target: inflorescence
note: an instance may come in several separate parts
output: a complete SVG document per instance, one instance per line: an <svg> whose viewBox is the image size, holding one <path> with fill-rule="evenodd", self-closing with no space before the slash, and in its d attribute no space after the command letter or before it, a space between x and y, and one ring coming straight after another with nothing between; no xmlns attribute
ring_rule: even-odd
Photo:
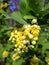
<svg viewBox="0 0 49 65"><path fill-rule="evenodd" d="M39 25L34 24L32 23L36 23L37 20L35 19L33 19L31 23L34 25L28 25L30 24L26 25L22 25L24 26L21 28L14 29L11 33L11 35L9 39L10 40L15 44L15 50L14 48L15 53L12 57L13 60L15 60L20 57L20 55L24 53L24 52L28 52L28 48L33 49L35 47L36 43L36 42L38 39L39 34L41 29ZM17 58L17 56L18 56L18 57Z"/></svg>

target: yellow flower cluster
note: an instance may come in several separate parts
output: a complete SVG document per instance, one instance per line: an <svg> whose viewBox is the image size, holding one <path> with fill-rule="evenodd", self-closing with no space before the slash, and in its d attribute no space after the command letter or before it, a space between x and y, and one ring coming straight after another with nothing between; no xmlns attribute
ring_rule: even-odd
<svg viewBox="0 0 49 65"><path fill-rule="evenodd" d="M30 65L39 65L39 61L41 60L34 55L31 59L30 61Z"/></svg>
<svg viewBox="0 0 49 65"><path fill-rule="evenodd" d="M39 34L41 29L40 26L33 24L35 25L23 25L23 27L21 28L14 29L11 33L11 35L9 39L10 40L14 43L15 43L15 47L14 51L17 53L16 56L21 54L25 52L28 52L28 48L32 49L32 47L33 49L36 44L36 42L38 39ZM15 57L14 56L14 58L15 58ZM12 57L12 59L13 59L13 58Z"/></svg>
<svg viewBox="0 0 49 65"><path fill-rule="evenodd" d="M3 53L2 57L3 55L3 59L4 58L8 57L9 53L9 52L5 50Z"/></svg>
<svg viewBox="0 0 49 65"><path fill-rule="evenodd" d="M8 3L3 3L5 4L1 3L0 6L0 14L3 10L4 7L5 9L8 5Z"/></svg>
<svg viewBox="0 0 49 65"><path fill-rule="evenodd" d="M47 65L49 65L49 57L46 57L45 59L47 63Z"/></svg>
<svg viewBox="0 0 49 65"><path fill-rule="evenodd" d="M14 61L19 59L21 57L19 55L15 54L13 54L12 58Z"/></svg>

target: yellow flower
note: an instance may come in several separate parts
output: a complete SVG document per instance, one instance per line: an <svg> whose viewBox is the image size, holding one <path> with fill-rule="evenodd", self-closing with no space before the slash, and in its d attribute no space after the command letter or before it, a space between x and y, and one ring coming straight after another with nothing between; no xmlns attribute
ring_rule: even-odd
<svg viewBox="0 0 49 65"><path fill-rule="evenodd" d="M19 40L17 43L17 46L21 45L22 43L23 42Z"/></svg>
<svg viewBox="0 0 49 65"><path fill-rule="evenodd" d="M34 48L34 45L29 45L29 48Z"/></svg>
<svg viewBox="0 0 49 65"><path fill-rule="evenodd" d="M39 26L37 25L32 25L31 27L31 31L34 30L32 31L36 30L39 30Z"/></svg>
<svg viewBox="0 0 49 65"><path fill-rule="evenodd" d="M26 44L27 43L26 40L23 40L23 44Z"/></svg>
<svg viewBox="0 0 49 65"><path fill-rule="evenodd" d="M14 34L17 34L17 30L14 30Z"/></svg>
<svg viewBox="0 0 49 65"><path fill-rule="evenodd" d="M23 44L25 44L29 43L29 40L23 40Z"/></svg>
<svg viewBox="0 0 49 65"><path fill-rule="evenodd" d="M1 4L0 6L2 9L3 5L3 4Z"/></svg>
<svg viewBox="0 0 49 65"><path fill-rule="evenodd" d="M32 31L32 33L34 37L39 36L39 31L37 30L38 31L34 30L36 31Z"/></svg>
<svg viewBox="0 0 49 65"><path fill-rule="evenodd" d="M31 26L31 29L34 30L41 30L40 26L34 24L34 25Z"/></svg>
<svg viewBox="0 0 49 65"><path fill-rule="evenodd" d="M45 59L47 63L47 65L49 65L49 57L46 57Z"/></svg>
<svg viewBox="0 0 49 65"><path fill-rule="evenodd" d="M17 32L17 36L19 37L22 36L22 32L20 31L21 32Z"/></svg>
<svg viewBox="0 0 49 65"><path fill-rule="evenodd" d="M41 30L40 26L37 26L37 29L40 30Z"/></svg>
<svg viewBox="0 0 49 65"><path fill-rule="evenodd" d="M12 38L13 41L15 41L15 38Z"/></svg>
<svg viewBox="0 0 49 65"><path fill-rule="evenodd" d="M17 44L15 44L15 47L17 47Z"/></svg>
<svg viewBox="0 0 49 65"><path fill-rule="evenodd" d="M16 50L16 51L18 54L22 53L22 49L21 51L22 47L20 49L19 46Z"/></svg>
<svg viewBox="0 0 49 65"><path fill-rule="evenodd" d="M49 57L46 57L45 60L48 61L49 61Z"/></svg>
<svg viewBox="0 0 49 65"><path fill-rule="evenodd" d="M3 59L4 58L8 57L9 53L8 51L4 51L2 57L3 55Z"/></svg>
<svg viewBox="0 0 49 65"><path fill-rule="evenodd" d="M24 35L28 35L29 33L30 32L26 29L24 32Z"/></svg>
<svg viewBox="0 0 49 65"><path fill-rule="evenodd" d="M21 57L19 55L13 54L12 59L14 61L19 59Z"/></svg>
<svg viewBox="0 0 49 65"><path fill-rule="evenodd" d="M8 3L3 4L4 7L7 7L8 5Z"/></svg>
<svg viewBox="0 0 49 65"><path fill-rule="evenodd" d="M17 51L16 47L14 50L15 51Z"/></svg>
<svg viewBox="0 0 49 65"><path fill-rule="evenodd" d="M27 29L29 27L27 25L23 25L23 29Z"/></svg>
<svg viewBox="0 0 49 65"><path fill-rule="evenodd" d="M34 37L32 36L34 35L30 34L28 35L29 39L32 39Z"/></svg>
<svg viewBox="0 0 49 65"><path fill-rule="evenodd" d="M48 64L49 65L49 61Z"/></svg>
<svg viewBox="0 0 49 65"><path fill-rule="evenodd" d="M33 19L31 22L31 24L36 23L37 23L37 19Z"/></svg>
<svg viewBox="0 0 49 65"><path fill-rule="evenodd" d="M24 40L25 38L26 40L26 36L23 35L21 38Z"/></svg>
<svg viewBox="0 0 49 65"><path fill-rule="evenodd" d="M14 32L11 32L11 37L15 36L14 35Z"/></svg>
<svg viewBox="0 0 49 65"><path fill-rule="evenodd" d="M35 56L31 58L30 63L31 65L35 64L33 65L39 65L39 63L40 59L39 59L34 55Z"/></svg>
<svg viewBox="0 0 49 65"><path fill-rule="evenodd" d="M35 45L36 43L36 41L32 41L32 44Z"/></svg>
<svg viewBox="0 0 49 65"><path fill-rule="evenodd" d="M38 39L38 37L34 37L33 40L37 41Z"/></svg>

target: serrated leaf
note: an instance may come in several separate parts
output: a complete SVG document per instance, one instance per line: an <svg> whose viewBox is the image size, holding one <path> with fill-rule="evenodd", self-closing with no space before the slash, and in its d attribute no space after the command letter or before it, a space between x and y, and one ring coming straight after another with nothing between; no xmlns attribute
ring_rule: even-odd
<svg viewBox="0 0 49 65"><path fill-rule="evenodd" d="M13 12L11 15L11 19L12 19L21 24L26 24L28 23L24 20L23 19L20 12L16 11L17 12Z"/></svg>

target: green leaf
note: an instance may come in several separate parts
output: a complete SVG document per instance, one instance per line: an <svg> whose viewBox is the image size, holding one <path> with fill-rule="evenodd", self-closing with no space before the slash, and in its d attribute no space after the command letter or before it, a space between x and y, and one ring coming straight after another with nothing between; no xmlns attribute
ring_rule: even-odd
<svg viewBox="0 0 49 65"><path fill-rule="evenodd" d="M39 5L40 10L43 11L44 9L44 4L45 0L37 0L37 1Z"/></svg>
<svg viewBox="0 0 49 65"><path fill-rule="evenodd" d="M21 65L24 60L22 58L16 61L14 61L12 65Z"/></svg>
<svg viewBox="0 0 49 65"><path fill-rule="evenodd" d="M39 14L39 18L42 19L46 16L49 12L45 11L41 11Z"/></svg>
<svg viewBox="0 0 49 65"><path fill-rule="evenodd" d="M25 15L23 18L27 20L27 19L31 19L36 18L34 16L30 15Z"/></svg>
<svg viewBox="0 0 49 65"><path fill-rule="evenodd" d="M47 48L48 50L49 48L49 40L46 39L49 39L49 27L46 28L48 28L47 31L48 32L42 31L39 37L39 39L37 43L40 44L42 44L43 45L42 52L45 53ZM47 55L49 56L49 51L47 51ZM46 26L45 25L45 27L46 27ZM44 27L43 26L43 28L44 28Z"/></svg>
<svg viewBox="0 0 49 65"><path fill-rule="evenodd" d="M40 59L39 65L45 65L45 63L41 60Z"/></svg>
<svg viewBox="0 0 49 65"><path fill-rule="evenodd" d="M27 23L23 18L20 12L16 11L17 12L13 12L11 15L11 19L12 19L21 24L27 24Z"/></svg>
<svg viewBox="0 0 49 65"><path fill-rule="evenodd" d="M29 2L29 6L31 10L35 13L39 13L44 7L44 0L28 0Z"/></svg>
<svg viewBox="0 0 49 65"><path fill-rule="evenodd" d="M20 3L20 10L23 15L27 14L29 11L28 1L26 0L21 0Z"/></svg>
<svg viewBox="0 0 49 65"><path fill-rule="evenodd" d="M0 25L1 30L0 28L0 34L6 31L9 31L13 29L13 27L9 26L4 26Z"/></svg>
<svg viewBox="0 0 49 65"><path fill-rule="evenodd" d="M8 15L8 13L3 11L2 14L3 15L7 18L6 19L12 18Z"/></svg>
<svg viewBox="0 0 49 65"><path fill-rule="evenodd" d="M5 48L4 49L1 43L0 46L0 58L2 58L2 54Z"/></svg>
<svg viewBox="0 0 49 65"><path fill-rule="evenodd" d="M13 48L14 46L14 45L11 41L7 41L6 48L5 46L6 50L9 50Z"/></svg>
<svg viewBox="0 0 49 65"><path fill-rule="evenodd" d="M45 5L44 10L45 10L49 9L49 3Z"/></svg>

